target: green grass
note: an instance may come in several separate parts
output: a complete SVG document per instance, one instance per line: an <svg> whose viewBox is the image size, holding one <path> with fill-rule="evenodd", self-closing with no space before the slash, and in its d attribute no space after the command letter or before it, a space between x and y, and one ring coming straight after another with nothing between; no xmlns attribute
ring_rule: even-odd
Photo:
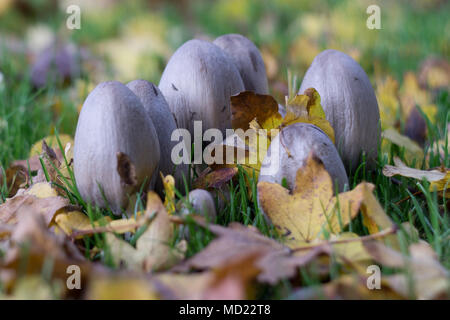
<svg viewBox="0 0 450 320"><path fill-rule="evenodd" d="M189 25L176 40L168 36L167 42L174 48L193 36L192 21L196 22L196 27L211 36L232 32L244 33L258 45L270 47L278 60L280 78L286 80L285 71L288 67L303 75L306 66L289 56L288 47L304 31L289 24L306 13L329 14L346 8L347 2L323 1L316 3L301 1L284 1L278 4L268 1L250 1L244 3L237 13L227 7L226 1L210 2L201 0L184 12L169 4L156 11L165 18L170 26L177 27ZM5 78L4 89L0 91L0 166L6 169L14 159L27 159L33 142L55 132L73 134L76 126L77 110L70 94L70 88L53 84L42 90L33 90L28 77L28 63L25 57L0 49L0 70ZM450 54L447 15L450 3L438 8L425 10L406 4L402 6L394 5L392 10L382 10L383 30L376 35L365 29L365 24L354 39L339 39L338 44L344 47L357 46L361 51L361 64L372 79L375 73L374 66L379 63L383 71L400 79L406 70L416 70L423 59L433 53L447 58ZM380 152L375 169L369 171L364 163L354 172L349 175L351 189L363 180L375 184L375 194L384 209L397 225L408 221L418 229L418 237L411 238L401 230L398 235L405 251L408 243L423 239L431 245L446 268L450 270L450 221L447 203L434 192L428 191L429 183L401 177L389 178L382 174L383 165L391 164L394 153L403 159L404 151L394 147L389 157ZM257 227L264 235L277 238L276 232L265 221L255 200L257 181L240 168L237 178L228 185L230 200L219 213L215 223L226 225L233 221ZM90 45L99 40L117 36L121 25L140 12L141 6L122 4L106 14L102 21L86 20L81 32L72 34L72 39L79 43ZM438 107L436 122L428 121L428 145L447 136L447 124L450 120L450 99L448 91L441 91L435 95L434 102ZM192 222L187 225L191 235L188 245L187 256L191 256L203 249L214 237L209 231L198 227ZM66 194L73 204L79 204L93 222L104 216L114 216L110 210L94 208L84 202L74 183L68 183ZM92 237L84 237L85 256L90 258L90 250L95 247L102 249L93 259L114 268L103 234L97 234ZM288 298L293 288L289 281L282 281L275 286L259 286L257 292L257 298ZM313 266L300 269L303 285L311 286L319 284L322 280ZM430 150L424 150L429 154L429 167L443 165L450 168L450 159L447 141L442 160ZM0 28L22 36L25 30L13 26L11 21L21 14L15 13L0 21ZM362 236L368 233L359 216L351 222L348 229ZM177 191L177 198L181 199L191 187L194 177L188 177L185 190ZM351 11L348 16L364 23L365 12ZM338 277L340 265L332 261L330 279ZM51 21L51 27L57 29L65 15L57 15ZM8 191L3 182L0 201L4 202L8 195ZM55 98L61 99L62 111L55 110L53 104ZM323 49L327 48L328 43L317 38L318 48ZM267 30L260 27L266 18L273 28ZM143 209L143 204L138 202L135 208L136 212ZM251 198L245 179L250 180ZM173 244L182 239L178 235ZM418 191L422 191L421 195L413 195ZM137 236L129 241L136 242Z"/></svg>

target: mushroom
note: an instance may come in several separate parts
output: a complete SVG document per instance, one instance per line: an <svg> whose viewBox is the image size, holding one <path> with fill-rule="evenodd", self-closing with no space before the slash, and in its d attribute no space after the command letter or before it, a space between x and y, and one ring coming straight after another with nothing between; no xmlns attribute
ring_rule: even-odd
<svg viewBox="0 0 450 320"><path fill-rule="evenodd" d="M79 117L74 140L74 173L78 190L85 201L101 207L109 206L115 214L120 214L122 210L127 207L129 198L146 183L153 187L160 157L160 151L157 133L151 120L145 111L138 97L122 83L115 81L101 83L89 94L84 103Z"/></svg>
<svg viewBox="0 0 450 320"><path fill-rule="evenodd" d="M192 212L199 215L203 216L208 222L215 222L217 216L215 207L214 200L210 192L202 189L195 189L188 193L187 199L186 198L180 201L181 206L180 211L181 215L185 216ZM183 226L180 230L180 234L186 239L189 239L189 229L187 226ZM188 206L186 203L186 200L190 201Z"/></svg>
<svg viewBox="0 0 450 320"><path fill-rule="evenodd" d="M225 133L225 129L230 128L231 124L230 96L245 90L238 70L229 57L217 46L209 42L195 39L186 42L173 54L164 71L160 81L159 87L167 101L170 109L175 118L178 128L187 128L192 136L194 132L194 120L201 120L203 132L210 128L216 128Z"/></svg>
<svg viewBox="0 0 450 320"><path fill-rule="evenodd" d="M183 174L187 180L188 173L188 165L183 163L175 165L171 156L172 151L177 142L171 140L171 135L177 128L174 118L164 97L160 90L152 83L145 80L135 80L127 84L127 86L140 100L144 108L154 125L158 136L161 156L160 155L159 169L163 174L165 176L170 174L175 177L177 188L180 189L183 183ZM157 178L155 189L162 195L163 187L162 180Z"/></svg>
<svg viewBox="0 0 450 320"><path fill-rule="evenodd" d="M366 74L359 64L346 54L335 50L325 50L316 56L306 73L298 93L303 93L307 89L313 87L319 92L326 117L334 129L336 145L342 157L343 161L348 168L354 169L358 166L361 154L363 151L371 164L377 156L377 149L380 136L380 116L376 97L372 86Z"/></svg>
<svg viewBox="0 0 450 320"><path fill-rule="evenodd" d="M192 208L193 212L202 216L206 218L209 222L214 222L216 218L216 211L213 197L212 197L211 193L203 189L195 189L190 191L187 198ZM181 214L186 215L190 212L189 208L182 202L181 209Z"/></svg>
<svg viewBox="0 0 450 320"><path fill-rule="evenodd" d="M80 50L73 45L66 45L59 43L55 43L41 52L37 57L31 68L31 81L34 87L39 88L45 87L49 83L61 83L68 82L80 75L81 71Z"/></svg>
<svg viewBox="0 0 450 320"><path fill-rule="evenodd" d="M258 182L264 181L281 184L285 177L288 189L292 190L295 186L296 173L305 163L311 151L323 162L325 168L329 173L334 184L340 192L344 191L346 185L348 185L348 178L344 166L334 145L325 133L321 129L314 125L306 123L295 123L284 128L280 132L272 141L265 157L262 163Z"/></svg>
<svg viewBox="0 0 450 320"><path fill-rule="evenodd" d="M215 39L213 43L220 47L222 50L228 54L236 66L242 78L245 88L245 90L252 91L258 94L268 94L268 84L264 62L260 52L253 42L239 34L226 34Z"/></svg>

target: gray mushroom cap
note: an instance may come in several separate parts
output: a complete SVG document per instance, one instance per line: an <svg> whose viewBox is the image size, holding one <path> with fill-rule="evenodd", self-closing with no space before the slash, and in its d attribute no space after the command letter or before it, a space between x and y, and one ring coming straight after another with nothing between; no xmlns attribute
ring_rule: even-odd
<svg viewBox="0 0 450 320"><path fill-rule="evenodd" d="M349 56L337 50L325 50L316 56L306 73L298 93L302 93L307 89L312 87L316 89L321 97L321 102L327 117L335 131L335 142L345 164L350 168L354 169L358 166L361 153L364 151L370 164L377 156L377 149L380 136L380 116L376 97L372 86L366 74L359 64Z"/></svg>
<svg viewBox="0 0 450 320"><path fill-rule="evenodd" d="M165 175L169 174L173 175L177 183L178 190L182 187L183 179L183 174L187 180L188 174L188 165L183 163L175 165L171 158L173 149L177 142L171 140L171 135L177 128L174 118L164 97L160 90L152 83L145 80L135 80L127 84L128 88L135 93L140 100L145 110L151 119L158 135L160 151L161 153L159 164L159 170ZM157 179L155 188L161 195L163 188L162 180L158 176Z"/></svg>
<svg viewBox="0 0 450 320"><path fill-rule="evenodd" d="M100 83L88 96L84 103L79 117L74 140L74 172L77 186L83 199L88 202L101 207L106 207L102 192L113 212L119 214L127 206L130 195L140 189L144 182L154 185L154 173L156 173L160 156L158 137L152 122L145 111L138 97L122 83L115 81ZM135 172L129 167L121 168L132 177L135 183L122 178L118 171L119 163L118 153L124 154L134 166Z"/></svg>
<svg viewBox="0 0 450 320"><path fill-rule="evenodd" d="M281 184L283 179L286 179L288 188L292 190L295 186L296 173L305 163L311 151L323 162L325 168L330 175L335 187L337 185L339 192L344 191L346 185L348 185L348 178L343 164L333 143L321 129L314 125L306 123L296 123L286 127L272 140L265 158L262 163L258 182L264 181Z"/></svg>
<svg viewBox="0 0 450 320"><path fill-rule="evenodd" d="M188 199L192 207L192 210L197 214L201 215L206 218L210 222L214 222L216 218L216 211L213 197L212 197L211 193L206 190L202 189L195 189L189 192ZM190 213L185 206L183 205L182 214Z"/></svg>
<svg viewBox="0 0 450 320"><path fill-rule="evenodd" d="M215 39L213 43L220 47L224 51L228 54L238 69L243 81L245 88L245 90L254 92L258 94L268 94L268 84L265 66L260 52L253 42L247 38L239 34L226 34Z"/></svg>
<svg viewBox="0 0 450 320"><path fill-rule="evenodd" d="M166 99L170 109L175 118L178 128L186 128L193 136L194 130L194 120L201 120L203 132L210 128L217 128L223 132L231 126L230 96L245 90L244 86L237 68L228 56L217 46L209 42L201 40L190 40L177 49L169 61L162 75L159 86L161 91Z"/></svg>

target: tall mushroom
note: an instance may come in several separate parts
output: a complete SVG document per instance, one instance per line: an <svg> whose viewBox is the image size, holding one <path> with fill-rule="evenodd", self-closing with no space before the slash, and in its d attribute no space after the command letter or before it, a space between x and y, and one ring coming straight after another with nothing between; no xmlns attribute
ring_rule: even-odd
<svg viewBox="0 0 450 320"><path fill-rule="evenodd" d="M145 80L135 80L127 84L127 87L136 94L140 100L144 108L154 125L158 136L161 155L159 163L159 170L165 175L173 175L177 183L177 187L179 190L182 186L183 180L183 175L187 178L188 165L183 163L175 165L171 154L173 149L177 142L171 140L172 134L177 128L174 118L164 97L160 90L152 83ZM163 188L162 181L158 176L155 188L161 195Z"/></svg>
<svg viewBox="0 0 450 320"><path fill-rule="evenodd" d="M268 94L268 84L264 62L260 52L253 42L239 34L226 34L215 39L213 43L218 46L229 55L234 63L237 67L242 78L245 88L245 90L254 92L258 94Z"/></svg>
<svg viewBox="0 0 450 320"><path fill-rule="evenodd" d="M319 92L326 117L335 130L336 146L340 153L345 164L350 168L355 169L359 164L361 152L365 152L368 160L372 162L377 156L377 149L380 136L380 116L376 97L372 86L366 74L359 64L346 54L335 50L325 50L316 56L306 73L301 85L299 93L303 92L307 89L313 87Z"/></svg>
<svg viewBox="0 0 450 320"><path fill-rule="evenodd" d="M127 206L130 196L140 188L146 182L152 186L160 157L160 151L157 133L151 120L145 111L138 97L122 83L114 81L100 83L88 96L84 103L79 117L75 135L74 148L74 171L77 187L84 200L98 206L103 207L109 206L115 214L120 214Z"/></svg>
<svg viewBox="0 0 450 320"><path fill-rule="evenodd" d="M213 127L224 131L231 126L230 96L245 90L238 70L231 60L218 46L206 41L194 39L186 42L173 54L166 67L161 78L159 86L177 123L178 128L186 128L193 136L194 130L194 120L201 120L203 131Z"/></svg>

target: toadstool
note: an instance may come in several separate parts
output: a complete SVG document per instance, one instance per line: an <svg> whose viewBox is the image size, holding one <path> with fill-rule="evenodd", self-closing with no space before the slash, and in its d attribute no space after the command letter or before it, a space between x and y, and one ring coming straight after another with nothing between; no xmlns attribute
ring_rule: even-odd
<svg viewBox="0 0 450 320"><path fill-rule="evenodd" d="M244 84L245 90L254 92L258 94L268 94L268 84L264 62L260 52L253 42L239 34L226 34L215 39L213 43L220 47L225 52L228 54L236 66L242 78Z"/></svg>
<svg viewBox="0 0 450 320"><path fill-rule="evenodd" d="M146 181L151 187L154 183L160 157L160 151L157 133L151 120L145 111L138 97L122 83L115 81L101 83L89 94L84 103L79 117L74 140L74 173L78 190L85 201L104 208L108 205L115 214L120 214L127 206L129 198L135 192L139 190Z"/></svg>
<svg viewBox="0 0 450 320"><path fill-rule="evenodd" d="M240 74L233 62L218 46L206 41L194 39L186 42L177 50L170 59L164 71L160 81L159 87L167 101L170 109L175 118L178 128L188 129L192 136L194 132L194 120L201 120L203 132L210 128L217 128L224 133L226 129L231 127L230 96L245 90Z"/></svg>
<svg viewBox="0 0 450 320"><path fill-rule="evenodd" d="M173 148L177 142L171 140L171 135L177 128L174 118L161 91L152 83L145 80L135 80L127 84L127 87L133 91L140 100L144 108L154 125L158 136L161 156L160 155L159 170L165 175L173 175L177 183L177 187L180 189L183 182L183 174L187 179L187 172L188 168L187 164L182 163L176 166L172 160L171 155ZM161 194L163 189L162 179L157 178L155 189Z"/></svg>
<svg viewBox="0 0 450 320"><path fill-rule="evenodd" d="M313 87L318 91L327 119L335 130L336 146L342 156L343 161L348 168L355 169L359 164L361 153L364 152L369 162L373 162L377 155L378 142L380 138L380 116L376 97L372 86L366 74L359 64L349 56L337 50L325 50L316 56L306 73L301 85L299 93L303 92L307 89Z"/></svg>

